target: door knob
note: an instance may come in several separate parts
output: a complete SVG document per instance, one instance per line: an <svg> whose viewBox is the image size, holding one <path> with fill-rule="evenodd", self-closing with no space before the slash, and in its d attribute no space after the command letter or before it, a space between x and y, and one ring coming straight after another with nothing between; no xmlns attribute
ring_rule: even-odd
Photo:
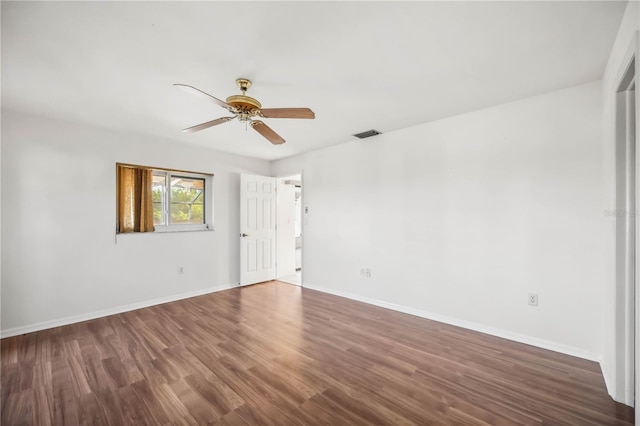
<svg viewBox="0 0 640 426"><path fill-rule="evenodd" d="M250 235L243 233L242 232L241 237L246 237L250 236Z"/></svg>

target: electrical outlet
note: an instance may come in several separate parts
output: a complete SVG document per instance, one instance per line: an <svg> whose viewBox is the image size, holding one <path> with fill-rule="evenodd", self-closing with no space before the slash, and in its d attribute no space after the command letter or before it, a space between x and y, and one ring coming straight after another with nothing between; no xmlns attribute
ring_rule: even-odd
<svg viewBox="0 0 640 426"><path fill-rule="evenodd" d="M178 268L178 274L184 274L184 266L183 268L182 266Z"/></svg>
<svg viewBox="0 0 640 426"><path fill-rule="evenodd" d="M369 268L367 268L365 273L367 278L371 278L371 269Z"/></svg>
<svg viewBox="0 0 640 426"><path fill-rule="evenodd" d="M364 277L365 275L365 270L366 272L365 268L362 268L360 271L360 275Z"/></svg>
<svg viewBox="0 0 640 426"><path fill-rule="evenodd" d="M529 293L528 296L528 305L533 306L538 306L538 294L536 293Z"/></svg>

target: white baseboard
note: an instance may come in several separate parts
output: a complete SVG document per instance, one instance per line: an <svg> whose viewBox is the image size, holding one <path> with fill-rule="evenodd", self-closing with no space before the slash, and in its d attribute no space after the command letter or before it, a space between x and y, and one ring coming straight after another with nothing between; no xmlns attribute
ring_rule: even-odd
<svg viewBox="0 0 640 426"><path fill-rule="evenodd" d="M72 316L18 327L11 328L6 330L0 330L0 339L47 329L71 324L103 317L166 303L226 290L237 287L237 284L231 284L223 287L212 287L174 295L153 299L135 303Z"/></svg>
<svg viewBox="0 0 640 426"><path fill-rule="evenodd" d="M303 288L319 291L381 307L408 314L444 323L483 333L557 352L597 362L600 362L601 356L597 354L577 348L525 335L472 322L430 312L365 297L310 284L304 283Z"/></svg>
<svg viewBox="0 0 640 426"><path fill-rule="evenodd" d="M633 393L628 391L629 392L621 392L616 389L616 379L613 374L613 372L609 369L609 365L601 361L600 364L603 376L608 393L611 398L615 401L626 405L632 407L634 407L635 402Z"/></svg>
<svg viewBox="0 0 640 426"><path fill-rule="evenodd" d="M616 394L615 384L615 380L611 376L611 372L608 367L608 366L605 362L601 361L600 364L601 369L606 388L611 398L618 402L622 403L626 403L621 396Z"/></svg>

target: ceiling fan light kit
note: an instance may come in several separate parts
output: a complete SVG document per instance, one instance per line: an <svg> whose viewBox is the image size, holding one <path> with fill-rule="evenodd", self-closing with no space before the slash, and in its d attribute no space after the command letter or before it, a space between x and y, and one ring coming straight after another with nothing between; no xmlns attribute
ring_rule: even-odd
<svg viewBox="0 0 640 426"><path fill-rule="evenodd" d="M315 119L315 114L310 108L279 108L263 109L261 103L257 100L246 95L246 91L250 88L252 84L250 80L243 78L239 78L235 81L242 93L241 95L233 95L226 98L226 102L221 100L192 86L177 83L173 85L199 96L207 98L232 113L234 117L224 117L183 129L184 132L195 132L227 122L237 118L240 121L248 122L252 128L275 145L283 144L285 140L262 121L255 118L288 118L311 119Z"/></svg>

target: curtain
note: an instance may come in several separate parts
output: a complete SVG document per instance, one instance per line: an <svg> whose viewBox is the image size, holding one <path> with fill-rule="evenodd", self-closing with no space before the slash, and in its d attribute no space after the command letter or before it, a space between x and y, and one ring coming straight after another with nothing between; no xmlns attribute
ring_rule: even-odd
<svg viewBox="0 0 640 426"><path fill-rule="evenodd" d="M117 191L118 213L118 233L145 232L153 232L154 228L152 190L152 185L153 173L151 169L142 168L138 168L127 166L117 165L118 183Z"/></svg>

